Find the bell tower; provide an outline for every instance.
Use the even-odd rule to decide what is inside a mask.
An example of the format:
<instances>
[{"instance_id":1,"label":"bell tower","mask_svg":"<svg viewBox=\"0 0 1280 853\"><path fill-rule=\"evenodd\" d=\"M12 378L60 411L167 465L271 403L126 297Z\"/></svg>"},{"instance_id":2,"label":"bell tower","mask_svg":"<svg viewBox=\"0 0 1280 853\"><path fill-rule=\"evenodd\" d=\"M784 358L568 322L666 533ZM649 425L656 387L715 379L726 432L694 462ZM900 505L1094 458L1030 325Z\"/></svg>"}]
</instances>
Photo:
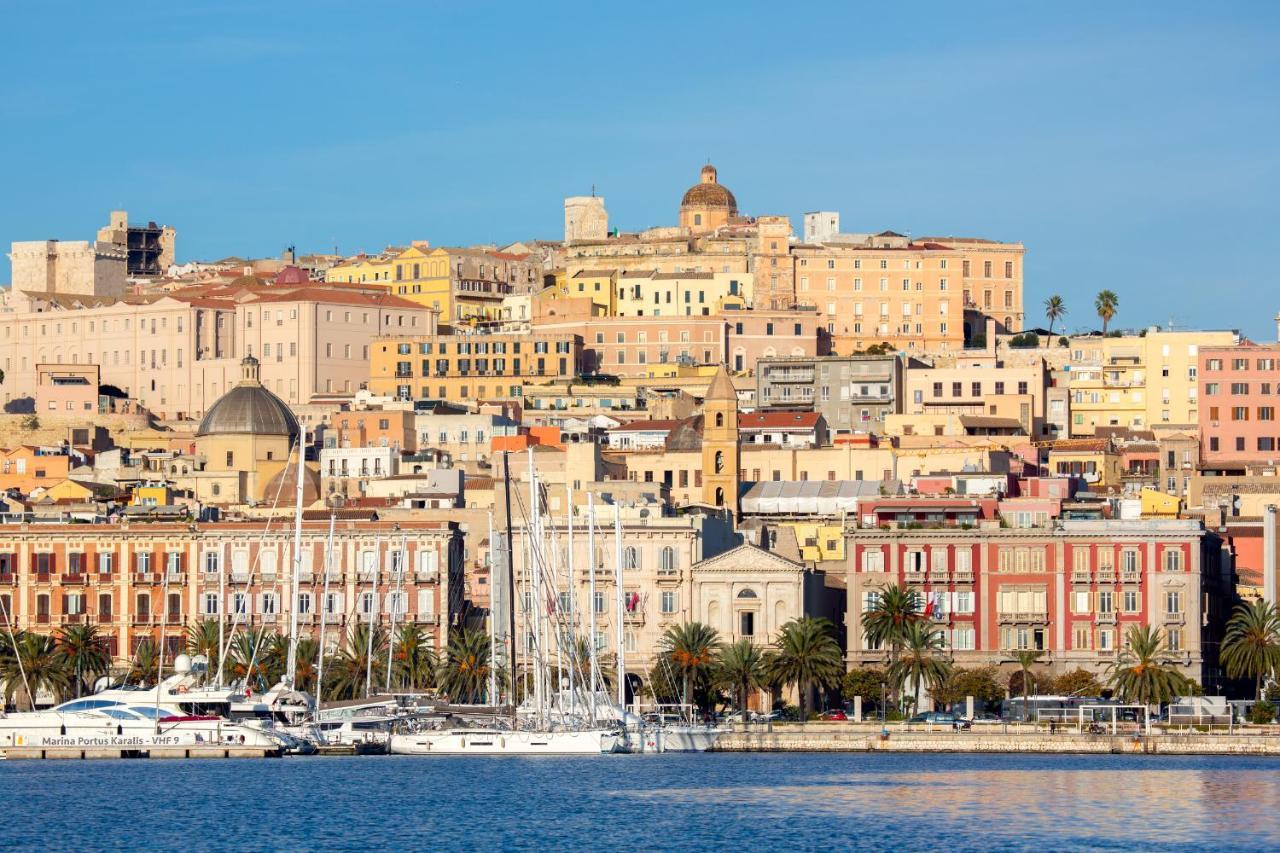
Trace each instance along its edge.
<instances>
[{"instance_id":1,"label":"bell tower","mask_svg":"<svg viewBox=\"0 0 1280 853\"><path fill-rule=\"evenodd\" d=\"M705 504L730 509L736 517L738 510L738 489L739 459L737 395L726 368L722 363L718 368L708 388L703 405L702 458L702 497Z\"/></svg>"}]
</instances>

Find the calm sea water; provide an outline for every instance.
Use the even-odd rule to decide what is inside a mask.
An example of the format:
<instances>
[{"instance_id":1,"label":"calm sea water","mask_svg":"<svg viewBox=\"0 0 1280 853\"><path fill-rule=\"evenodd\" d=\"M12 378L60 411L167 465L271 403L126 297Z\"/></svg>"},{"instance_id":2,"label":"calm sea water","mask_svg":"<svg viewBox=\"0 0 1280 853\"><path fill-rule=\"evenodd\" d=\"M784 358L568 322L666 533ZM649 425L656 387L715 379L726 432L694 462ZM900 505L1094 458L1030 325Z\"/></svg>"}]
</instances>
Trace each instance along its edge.
<instances>
[{"instance_id":1,"label":"calm sea water","mask_svg":"<svg viewBox=\"0 0 1280 853\"><path fill-rule=\"evenodd\" d=\"M900 849L1248 849L1274 845L1280 834L1280 761L1274 759L1051 756L723 754L581 758L293 758L280 760L0 762L0 787L6 818L0 825L0 848L202 850L318 849L453 850L516 849L731 850L891 848Z\"/></svg>"}]
</instances>

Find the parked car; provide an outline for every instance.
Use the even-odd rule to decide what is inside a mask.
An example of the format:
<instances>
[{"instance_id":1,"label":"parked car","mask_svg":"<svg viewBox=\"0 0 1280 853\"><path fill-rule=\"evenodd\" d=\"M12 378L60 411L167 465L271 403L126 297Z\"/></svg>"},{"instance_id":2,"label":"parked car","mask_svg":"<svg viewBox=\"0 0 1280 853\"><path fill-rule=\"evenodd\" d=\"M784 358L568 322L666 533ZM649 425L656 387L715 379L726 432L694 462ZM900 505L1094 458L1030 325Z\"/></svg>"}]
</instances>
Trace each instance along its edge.
<instances>
[{"instance_id":1,"label":"parked car","mask_svg":"<svg viewBox=\"0 0 1280 853\"><path fill-rule=\"evenodd\" d=\"M995 714L991 713L976 714L969 722L973 725L999 725L1005 722L1002 718Z\"/></svg>"},{"instance_id":2,"label":"parked car","mask_svg":"<svg viewBox=\"0 0 1280 853\"><path fill-rule=\"evenodd\" d=\"M932 726L946 726L958 730L968 730L971 726L970 721L950 713L940 712L927 712L914 715L908 720L908 724L924 724Z\"/></svg>"},{"instance_id":3,"label":"parked car","mask_svg":"<svg viewBox=\"0 0 1280 853\"><path fill-rule=\"evenodd\" d=\"M831 709L820 714L820 719L830 721L847 721L848 717L845 711L841 709Z\"/></svg>"}]
</instances>

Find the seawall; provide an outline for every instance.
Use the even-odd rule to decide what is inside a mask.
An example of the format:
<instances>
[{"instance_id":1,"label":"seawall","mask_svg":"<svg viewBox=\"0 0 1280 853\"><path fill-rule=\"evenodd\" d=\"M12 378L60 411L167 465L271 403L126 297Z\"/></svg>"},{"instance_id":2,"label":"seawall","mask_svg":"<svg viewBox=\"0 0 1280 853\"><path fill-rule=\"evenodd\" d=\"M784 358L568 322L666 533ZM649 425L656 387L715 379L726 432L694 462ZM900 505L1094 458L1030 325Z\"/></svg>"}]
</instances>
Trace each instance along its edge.
<instances>
[{"instance_id":1,"label":"seawall","mask_svg":"<svg viewBox=\"0 0 1280 853\"><path fill-rule=\"evenodd\" d=\"M1280 755L1280 735L1245 733L1163 733L1146 735L1131 733L1105 734L1049 733L1032 731L955 732L900 731L890 730L887 736L878 731L828 729L820 730L804 727L797 730L735 731L723 734L714 745L714 751L743 752L858 752L871 751L925 753L1023 753L1209 755Z\"/></svg>"}]
</instances>

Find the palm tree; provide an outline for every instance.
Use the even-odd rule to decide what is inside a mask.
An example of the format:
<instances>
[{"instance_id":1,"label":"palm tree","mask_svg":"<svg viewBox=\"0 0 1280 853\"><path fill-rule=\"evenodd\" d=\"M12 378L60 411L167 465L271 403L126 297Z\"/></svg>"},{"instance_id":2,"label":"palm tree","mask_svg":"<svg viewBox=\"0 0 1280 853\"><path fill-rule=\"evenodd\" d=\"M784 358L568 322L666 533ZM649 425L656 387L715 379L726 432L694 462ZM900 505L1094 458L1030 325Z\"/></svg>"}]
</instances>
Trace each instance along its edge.
<instances>
[{"instance_id":1,"label":"palm tree","mask_svg":"<svg viewBox=\"0 0 1280 853\"><path fill-rule=\"evenodd\" d=\"M111 662L104 638L100 635L98 626L90 623L71 624L60 628L55 640L58 652L66 662L73 679L76 698L80 697L85 691L87 680L91 681L95 676L107 673Z\"/></svg>"},{"instance_id":2,"label":"palm tree","mask_svg":"<svg viewBox=\"0 0 1280 853\"><path fill-rule=\"evenodd\" d=\"M212 673L216 672L221 651L219 638L220 628L218 620L206 618L189 624L186 630L185 651L191 656L204 656L208 663L208 671Z\"/></svg>"},{"instance_id":3,"label":"palm tree","mask_svg":"<svg viewBox=\"0 0 1280 853\"><path fill-rule=\"evenodd\" d=\"M1127 633L1127 646L1109 668L1110 682L1122 700L1142 705L1163 704L1188 689L1189 681L1177 668L1165 648L1162 633L1158 628L1134 625Z\"/></svg>"},{"instance_id":4,"label":"palm tree","mask_svg":"<svg viewBox=\"0 0 1280 853\"><path fill-rule=\"evenodd\" d=\"M373 634L370 638L370 625L366 622L357 622L352 625L336 655L325 667L326 684L321 687L330 699L350 699L359 697L365 690L367 679L371 678L373 683L379 683L379 679L384 673L387 645L386 632L379 626L372 626ZM372 640L372 656L368 653Z\"/></svg>"},{"instance_id":5,"label":"palm tree","mask_svg":"<svg viewBox=\"0 0 1280 853\"><path fill-rule=\"evenodd\" d=\"M713 671L719 639L718 633L711 627L699 622L692 622L668 628L661 639L662 663L669 667L673 675L680 677L682 684L682 702L687 706L690 702L690 690L708 684Z\"/></svg>"},{"instance_id":6,"label":"palm tree","mask_svg":"<svg viewBox=\"0 0 1280 853\"><path fill-rule=\"evenodd\" d=\"M899 585L886 585L880 589L878 596L868 611L863 615L862 627L868 646L889 648L889 667L894 666L898 660L910 625L923 619L921 597L918 591ZM898 694L896 686L892 697L897 701Z\"/></svg>"},{"instance_id":7,"label":"palm tree","mask_svg":"<svg viewBox=\"0 0 1280 853\"><path fill-rule=\"evenodd\" d=\"M1102 321L1102 335L1106 336L1109 322L1117 312L1119 304L1118 296L1111 290L1104 289L1098 293L1095 302L1095 307L1098 315Z\"/></svg>"},{"instance_id":8,"label":"palm tree","mask_svg":"<svg viewBox=\"0 0 1280 853\"><path fill-rule=\"evenodd\" d=\"M812 686L828 687L838 682L844 674L843 656L834 635L834 627L830 621L823 618L803 617L787 623L781 628L769 669L773 682L784 685L796 683L798 691L798 704L801 722L806 719L806 700Z\"/></svg>"},{"instance_id":9,"label":"palm tree","mask_svg":"<svg viewBox=\"0 0 1280 853\"><path fill-rule=\"evenodd\" d=\"M1060 295L1052 295L1045 300L1045 313L1046 317L1049 321L1049 335L1052 336L1055 322L1059 320L1068 313L1064 301Z\"/></svg>"},{"instance_id":10,"label":"palm tree","mask_svg":"<svg viewBox=\"0 0 1280 853\"><path fill-rule=\"evenodd\" d=\"M748 639L741 639L734 643L721 645L718 651L716 666L717 681L733 690L737 707L742 715L744 730L747 722L747 710L748 698L753 690L763 687L766 683L768 659L764 652Z\"/></svg>"},{"instance_id":11,"label":"palm tree","mask_svg":"<svg viewBox=\"0 0 1280 853\"><path fill-rule=\"evenodd\" d=\"M429 639L422 627L413 623L404 623L398 629L395 648L393 652L393 678L402 688L413 689L424 689L432 686L437 665L437 661Z\"/></svg>"},{"instance_id":12,"label":"palm tree","mask_svg":"<svg viewBox=\"0 0 1280 853\"><path fill-rule=\"evenodd\" d=\"M320 648L319 640L309 637L303 637L298 640L296 652L296 679L295 688L302 691L311 692L315 691L315 683L317 672L317 665Z\"/></svg>"},{"instance_id":13,"label":"palm tree","mask_svg":"<svg viewBox=\"0 0 1280 853\"><path fill-rule=\"evenodd\" d=\"M154 683L158 675L159 657L159 651L154 641L145 637L138 641L126 677L126 681L135 683L141 686Z\"/></svg>"},{"instance_id":14,"label":"palm tree","mask_svg":"<svg viewBox=\"0 0 1280 853\"><path fill-rule=\"evenodd\" d=\"M1031 679L1030 671L1031 667L1038 663L1043 655L1043 651L1030 649L1016 651L1014 656L1021 673L1021 683L1023 703L1022 707L1024 719L1030 719L1028 696Z\"/></svg>"},{"instance_id":15,"label":"palm tree","mask_svg":"<svg viewBox=\"0 0 1280 853\"><path fill-rule=\"evenodd\" d=\"M908 624L904 639L902 656L892 664L887 673L891 681L900 688L906 681L911 680L914 684L915 710L919 712L921 685L927 685L931 694L945 682L951 671L951 662L940 654L946 646L942 632L924 620L918 620Z\"/></svg>"},{"instance_id":16,"label":"palm tree","mask_svg":"<svg viewBox=\"0 0 1280 853\"><path fill-rule=\"evenodd\" d=\"M75 671L69 667L66 660L58 651L55 640L51 636L21 631L15 635L11 644L6 636L6 652L0 659L0 676L4 680L6 704L11 702L21 689L26 699L25 707L32 710L35 706L35 695L44 690L52 692L59 700L68 693Z\"/></svg>"},{"instance_id":17,"label":"palm tree","mask_svg":"<svg viewBox=\"0 0 1280 853\"><path fill-rule=\"evenodd\" d=\"M1231 678L1254 677L1256 698L1262 701L1264 682L1270 676L1274 676L1280 666L1280 617L1275 606L1261 598L1251 604L1240 604L1228 622L1221 649L1221 660Z\"/></svg>"},{"instance_id":18,"label":"palm tree","mask_svg":"<svg viewBox=\"0 0 1280 853\"><path fill-rule=\"evenodd\" d=\"M462 628L451 632L447 649L442 681L442 686L452 701L470 704L479 702L487 690L490 665L490 639L485 631Z\"/></svg>"}]
</instances>

